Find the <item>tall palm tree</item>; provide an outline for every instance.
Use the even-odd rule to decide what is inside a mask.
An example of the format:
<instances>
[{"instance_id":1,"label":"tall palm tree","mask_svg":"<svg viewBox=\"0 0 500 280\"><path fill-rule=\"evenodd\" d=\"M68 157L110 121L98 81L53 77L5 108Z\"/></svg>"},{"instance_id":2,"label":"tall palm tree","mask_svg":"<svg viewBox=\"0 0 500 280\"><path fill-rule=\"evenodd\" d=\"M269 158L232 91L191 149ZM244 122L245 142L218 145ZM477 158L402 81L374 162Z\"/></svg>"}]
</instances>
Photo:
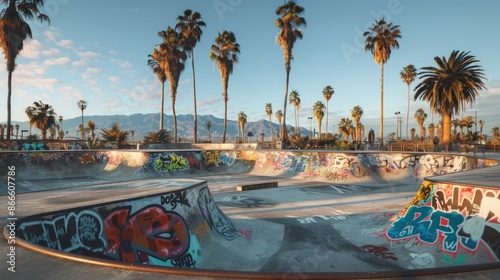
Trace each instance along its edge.
<instances>
[{"instance_id":1,"label":"tall palm tree","mask_svg":"<svg viewBox=\"0 0 500 280\"><path fill-rule=\"evenodd\" d=\"M483 133L483 129L485 122L484 120L479 120L478 123L480 127L480 135L484 134Z\"/></svg>"},{"instance_id":2,"label":"tall palm tree","mask_svg":"<svg viewBox=\"0 0 500 280\"><path fill-rule=\"evenodd\" d=\"M153 72L157 77L161 84L161 93L160 114L160 130L163 130L164 118L164 85L167 78L166 73L166 57L165 52L160 51L158 46L153 49L153 53L147 56L150 58L147 63Z\"/></svg>"},{"instance_id":3,"label":"tall palm tree","mask_svg":"<svg viewBox=\"0 0 500 280\"><path fill-rule=\"evenodd\" d=\"M247 115L242 111L241 110L238 114L238 121L241 133L241 139L243 140L245 138L244 129L247 122Z\"/></svg>"},{"instance_id":4,"label":"tall palm tree","mask_svg":"<svg viewBox=\"0 0 500 280\"><path fill-rule=\"evenodd\" d=\"M430 123L427 127L427 131L429 132L429 136L431 140L434 139L435 134L435 130L436 126L435 127L434 123Z\"/></svg>"},{"instance_id":5,"label":"tall palm tree","mask_svg":"<svg viewBox=\"0 0 500 280\"><path fill-rule=\"evenodd\" d=\"M281 130L283 129L282 125L283 115L283 111L281 110L277 110L275 114L275 116L277 119L279 124L280 130L280 136L281 134Z\"/></svg>"},{"instance_id":6,"label":"tall palm tree","mask_svg":"<svg viewBox=\"0 0 500 280\"><path fill-rule=\"evenodd\" d=\"M177 143L177 122L175 106L178 84L180 76L185 67L184 63L187 58L187 54L182 47L182 35L169 26L167 30L158 32L158 35L164 40L159 46L159 50L164 53L166 61L164 70L170 85L170 93L174 125L174 143Z\"/></svg>"},{"instance_id":7,"label":"tall palm tree","mask_svg":"<svg viewBox=\"0 0 500 280\"><path fill-rule=\"evenodd\" d=\"M81 110L81 126L84 127L84 119L83 112L87 107L87 102L83 100L79 100L77 103L78 108ZM84 140L83 137L82 140ZM83 136L83 131L82 134Z\"/></svg>"},{"instance_id":8,"label":"tall palm tree","mask_svg":"<svg viewBox=\"0 0 500 280\"><path fill-rule=\"evenodd\" d=\"M211 141L211 132L210 132L213 122L211 119L207 119L206 122L206 124L205 124L207 128L208 132L208 141Z\"/></svg>"},{"instance_id":9,"label":"tall palm tree","mask_svg":"<svg viewBox=\"0 0 500 280\"><path fill-rule=\"evenodd\" d=\"M405 66L401 72L400 71L400 76L401 80L407 84L408 88L408 94L407 103L408 101L406 120L406 136L404 137L408 138L408 125L409 121L410 103L410 86L413 81L414 81L417 74L416 67L412 64L408 64L410 65Z\"/></svg>"},{"instance_id":10,"label":"tall palm tree","mask_svg":"<svg viewBox=\"0 0 500 280\"><path fill-rule=\"evenodd\" d=\"M272 104L270 103L266 103L265 108L266 115L268 116L270 125L271 143L275 142L274 141L273 133L272 122L271 117L273 112L272 108Z\"/></svg>"},{"instance_id":11,"label":"tall palm tree","mask_svg":"<svg viewBox=\"0 0 500 280\"><path fill-rule=\"evenodd\" d=\"M416 87L415 100L419 98L428 102L433 110L441 115L443 123L443 137L442 142L446 151L448 151L451 138L451 120L453 115L465 110L467 103L473 103L479 94L479 90L485 89L483 69L477 64L478 60L467 52L461 52L456 50L451 53L448 59L436 57L434 59L439 67L422 67L423 71L418 74L422 80Z\"/></svg>"},{"instance_id":12,"label":"tall palm tree","mask_svg":"<svg viewBox=\"0 0 500 280\"><path fill-rule=\"evenodd\" d=\"M328 118L329 110L329 101L334 93L334 89L329 85L328 85L324 87L322 91L323 97L325 98L326 102L326 117L327 115L326 122L326 129L325 134L328 134L328 122L329 116Z\"/></svg>"},{"instance_id":13,"label":"tall palm tree","mask_svg":"<svg viewBox=\"0 0 500 280\"><path fill-rule=\"evenodd\" d=\"M463 125L467 128L467 132L470 133L471 131L472 126L475 124L475 121L473 117L471 116L466 116L466 117L462 119Z\"/></svg>"},{"instance_id":14,"label":"tall palm tree","mask_svg":"<svg viewBox=\"0 0 500 280\"><path fill-rule=\"evenodd\" d=\"M425 131L424 123L427 117L427 115L422 108L420 108L415 112L414 116L420 128L420 136L421 138L425 138L426 134L426 129Z\"/></svg>"},{"instance_id":15,"label":"tall palm tree","mask_svg":"<svg viewBox=\"0 0 500 280\"><path fill-rule=\"evenodd\" d=\"M416 131L416 129L415 128L411 128L410 131L411 138L413 141Z\"/></svg>"},{"instance_id":16,"label":"tall palm tree","mask_svg":"<svg viewBox=\"0 0 500 280\"><path fill-rule=\"evenodd\" d=\"M319 101L318 101L314 104L313 109L313 114L315 118L316 118L318 122L318 127L319 137L321 140L321 126L322 120L324 116L326 107L325 106L323 102Z\"/></svg>"},{"instance_id":17,"label":"tall palm tree","mask_svg":"<svg viewBox=\"0 0 500 280\"><path fill-rule=\"evenodd\" d=\"M301 101L299 92L297 90L293 90L290 94L289 99L289 103L294 106L294 110L295 128L296 129L295 131L297 134L297 130L300 137L300 132L299 123L298 114L300 107Z\"/></svg>"},{"instance_id":18,"label":"tall palm tree","mask_svg":"<svg viewBox=\"0 0 500 280\"><path fill-rule=\"evenodd\" d=\"M145 142L147 143L164 144L171 143L172 141L172 135L167 130L163 129L164 130L153 131L148 133L144 138Z\"/></svg>"},{"instance_id":19,"label":"tall palm tree","mask_svg":"<svg viewBox=\"0 0 500 280\"><path fill-rule=\"evenodd\" d=\"M292 52L293 47L297 39L303 39L303 34L299 27L306 26L306 20L300 16L306 10L292 1L289 1L278 7L275 14L281 17L275 21L275 24L279 29L277 40L282 49L285 63L286 77L286 81L284 99L283 120L281 132L281 141L287 141L286 126L286 113L288 94L289 77L291 68Z\"/></svg>"},{"instance_id":20,"label":"tall palm tree","mask_svg":"<svg viewBox=\"0 0 500 280\"><path fill-rule=\"evenodd\" d=\"M41 101L37 102L34 102L32 107L29 109L32 113L32 114L29 120L30 126L34 126L38 128L41 132L42 140L46 140L47 134L47 130L56 125L57 122L56 119L57 114L54 111L51 105L45 104Z\"/></svg>"},{"instance_id":21,"label":"tall palm tree","mask_svg":"<svg viewBox=\"0 0 500 280\"><path fill-rule=\"evenodd\" d=\"M183 15L178 16L177 20L176 29L182 34L183 40L183 45L184 49L188 54L191 58L192 66L193 86L194 108L194 138L193 142L196 143L197 141L197 112L196 89L195 76L194 53L194 49L196 45L200 40L203 33L201 28L206 26L205 22L201 19L201 14L197 12L193 12L192 10L186 9Z\"/></svg>"},{"instance_id":22,"label":"tall palm tree","mask_svg":"<svg viewBox=\"0 0 500 280\"><path fill-rule=\"evenodd\" d=\"M209 56L211 60L217 63L221 77L222 81L223 90L224 112L224 119L223 138L222 142L225 143L226 138L227 116L227 108L228 94L227 90L228 88L229 76L233 71L233 65L238 62L238 55L240 52L240 47L236 40L235 33L228 31L224 31L221 33L219 32L215 40L215 44L211 48Z\"/></svg>"},{"instance_id":23,"label":"tall palm tree","mask_svg":"<svg viewBox=\"0 0 500 280\"><path fill-rule=\"evenodd\" d=\"M50 20L48 16L40 11L44 7L44 0L5 0L5 7L0 13L0 46L3 50L5 56L8 75L7 113L7 127L11 127L11 108L12 86L12 75L16 65L15 61L18 55L23 49L25 40L31 38L32 38L32 31L26 20L38 19L41 23L46 22L50 24ZM7 133L7 140L10 140L10 133Z\"/></svg>"},{"instance_id":24,"label":"tall palm tree","mask_svg":"<svg viewBox=\"0 0 500 280\"><path fill-rule=\"evenodd\" d=\"M361 132L360 125L360 120L363 114L364 113L362 108L358 105L355 105L351 111L351 117L353 118L355 126L355 134L353 138L355 138L356 141L361 141L360 132Z\"/></svg>"},{"instance_id":25,"label":"tall palm tree","mask_svg":"<svg viewBox=\"0 0 500 280\"><path fill-rule=\"evenodd\" d=\"M362 35L365 37L365 51L370 51L374 57L375 63L380 64L381 73L380 80L380 92L381 90L380 99L380 140L383 141L383 132L384 88L384 64L389 60L391 53L391 49L400 47L397 39L401 38L401 32L398 25L392 25L392 23L387 23L382 17L380 20L376 20L372 27Z\"/></svg>"}]
</instances>

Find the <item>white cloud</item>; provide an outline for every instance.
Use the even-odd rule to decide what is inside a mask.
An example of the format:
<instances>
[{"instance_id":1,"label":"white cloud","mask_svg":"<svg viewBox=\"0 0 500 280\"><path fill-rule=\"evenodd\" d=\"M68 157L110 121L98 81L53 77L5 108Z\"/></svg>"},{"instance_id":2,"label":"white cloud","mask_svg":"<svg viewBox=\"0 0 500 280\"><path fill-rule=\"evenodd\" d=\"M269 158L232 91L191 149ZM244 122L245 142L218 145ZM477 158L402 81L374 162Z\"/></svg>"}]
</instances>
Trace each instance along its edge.
<instances>
[{"instance_id":1,"label":"white cloud","mask_svg":"<svg viewBox=\"0 0 500 280\"><path fill-rule=\"evenodd\" d=\"M75 67L83 67L88 66L86 59L80 59L82 60L72 62L72 66Z\"/></svg>"},{"instance_id":2,"label":"white cloud","mask_svg":"<svg viewBox=\"0 0 500 280\"><path fill-rule=\"evenodd\" d=\"M56 41L56 45L61 47L68 48L72 48L73 42L72 40L61 40L57 42Z\"/></svg>"},{"instance_id":3,"label":"white cloud","mask_svg":"<svg viewBox=\"0 0 500 280\"><path fill-rule=\"evenodd\" d=\"M44 65L47 66L60 66L68 64L70 61L71 60L67 57L60 57L58 58L52 59L48 59L43 62Z\"/></svg>"},{"instance_id":4,"label":"white cloud","mask_svg":"<svg viewBox=\"0 0 500 280\"><path fill-rule=\"evenodd\" d=\"M128 62L125 62L119 65L121 66L119 67L124 68L131 68L132 66L132 64Z\"/></svg>"},{"instance_id":5,"label":"white cloud","mask_svg":"<svg viewBox=\"0 0 500 280\"><path fill-rule=\"evenodd\" d=\"M57 38L61 36L62 35L58 32L54 30L47 30L42 33L51 41L54 42L58 39Z\"/></svg>"},{"instance_id":6,"label":"white cloud","mask_svg":"<svg viewBox=\"0 0 500 280\"><path fill-rule=\"evenodd\" d=\"M58 92L64 96L65 96L67 100L72 100L73 98L78 99L82 99L82 95L80 91L76 89L72 86L66 86L58 89Z\"/></svg>"},{"instance_id":7,"label":"white cloud","mask_svg":"<svg viewBox=\"0 0 500 280\"><path fill-rule=\"evenodd\" d=\"M110 61L114 64L118 65L123 69L131 68L132 66L133 65L129 62L122 60L114 58L111 58Z\"/></svg>"},{"instance_id":8,"label":"white cloud","mask_svg":"<svg viewBox=\"0 0 500 280\"><path fill-rule=\"evenodd\" d=\"M86 69L85 72L90 73L95 73L93 74L98 73L100 72L100 68L90 67Z\"/></svg>"},{"instance_id":9,"label":"white cloud","mask_svg":"<svg viewBox=\"0 0 500 280\"><path fill-rule=\"evenodd\" d=\"M77 50L76 54L81 57L86 58L90 58L100 56L101 54L95 52L89 51L87 51L79 52Z\"/></svg>"},{"instance_id":10,"label":"white cloud","mask_svg":"<svg viewBox=\"0 0 500 280\"><path fill-rule=\"evenodd\" d=\"M38 40L34 39L34 40L29 41L29 43L25 44L21 53L21 57L22 56L29 59L35 59L39 57L41 52L40 50L42 49L42 45Z\"/></svg>"},{"instance_id":11,"label":"white cloud","mask_svg":"<svg viewBox=\"0 0 500 280\"><path fill-rule=\"evenodd\" d=\"M56 56L62 53L61 52L59 49L55 48L50 48L50 49L42 51L42 55L47 56Z\"/></svg>"},{"instance_id":12,"label":"white cloud","mask_svg":"<svg viewBox=\"0 0 500 280\"><path fill-rule=\"evenodd\" d=\"M115 83L120 83L121 81L119 77L115 76L110 76L107 78L110 82Z\"/></svg>"}]
</instances>

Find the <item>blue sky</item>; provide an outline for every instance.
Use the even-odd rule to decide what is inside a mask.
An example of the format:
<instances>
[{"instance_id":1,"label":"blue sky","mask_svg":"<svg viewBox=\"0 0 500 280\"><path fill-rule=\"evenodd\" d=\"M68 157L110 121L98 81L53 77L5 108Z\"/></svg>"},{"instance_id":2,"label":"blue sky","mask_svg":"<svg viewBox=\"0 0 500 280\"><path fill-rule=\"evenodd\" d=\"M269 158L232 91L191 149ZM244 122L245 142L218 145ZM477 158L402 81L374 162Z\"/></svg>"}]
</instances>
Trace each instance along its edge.
<instances>
[{"instance_id":1,"label":"blue sky","mask_svg":"<svg viewBox=\"0 0 500 280\"><path fill-rule=\"evenodd\" d=\"M175 25L177 17L187 8L200 12L207 25L195 51L198 114L223 118L222 86L218 68L207 56L218 32L225 30L233 31L241 48L240 60L229 80L228 118L235 120L239 111L245 111L249 122L267 118L264 108L267 102L272 103L274 113L283 107L285 72L282 51L275 39L278 29L274 26L276 8L283 4L283 0L186 0L108 1L47 0L45 10L52 20L50 26L31 21L34 37L16 61L18 65L13 77L12 119L16 121L28 121L23 109L38 100L51 104L57 113L66 119L81 116L76 104L79 99L88 101L88 108L83 112L87 116L160 112L160 83L147 66L148 55L160 40L156 32ZM404 132L406 127L407 87L400 79L399 74L404 65L413 64L417 67L435 66L434 56L448 57L453 50L469 51L479 59L487 80L487 88L464 115L476 115L486 122L485 132L489 134L492 126L500 126L500 64L499 39L500 21L497 16L500 6L500 2L493 0L470 1L460 0L335 0L298 1L304 8L307 25L303 30L304 37L295 44L290 81L290 90L297 90L301 96L300 125L308 129L313 103L323 101L322 90L328 84L336 90L329 104L329 132L336 130L341 117L350 117L350 110L357 104L364 109L362 120L366 129L373 128L378 135L380 86L379 82L380 68L364 50L362 33L381 17L400 26L402 37L399 41L400 49L394 49L385 69L384 135L395 131L395 111L401 111ZM177 114L193 114L193 103L191 65L189 59L181 78L175 107ZM0 63L0 123L6 122L6 99L7 77L4 58ZM423 108L429 115L426 125L433 121L428 104L411 100L409 126L418 128L412 114L419 108ZM168 86L166 86L165 114L172 115ZM288 104L287 124L293 124L293 108ZM417 79L411 86L412 91L417 84ZM313 128L317 128L317 122L313 119ZM273 112L272 122L277 122ZM324 133L326 118L322 129Z\"/></svg>"}]
</instances>

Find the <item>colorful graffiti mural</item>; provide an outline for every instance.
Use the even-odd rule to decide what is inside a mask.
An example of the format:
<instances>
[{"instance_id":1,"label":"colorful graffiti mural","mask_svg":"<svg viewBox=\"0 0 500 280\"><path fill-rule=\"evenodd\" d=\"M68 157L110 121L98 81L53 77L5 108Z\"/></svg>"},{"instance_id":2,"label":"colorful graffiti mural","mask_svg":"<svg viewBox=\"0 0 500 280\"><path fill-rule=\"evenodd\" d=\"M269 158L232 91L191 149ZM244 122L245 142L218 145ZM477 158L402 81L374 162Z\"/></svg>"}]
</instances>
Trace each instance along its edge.
<instances>
[{"instance_id":1,"label":"colorful graffiti mural","mask_svg":"<svg viewBox=\"0 0 500 280\"><path fill-rule=\"evenodd\" d=\"M215 242L221 238L226 242L242 237L250 239L253 231L246 229L236 228L217 206L211 196L205 183L198 186L153 196L118 202L114 202L81 210L70 210L63 212L28 218L19 221L16 235L30 243L56 250L130 263L159 265L168 267L197 268L197 264L201 264L203 255L200 251L203 244Z\"/></svg>"}]
</instances>

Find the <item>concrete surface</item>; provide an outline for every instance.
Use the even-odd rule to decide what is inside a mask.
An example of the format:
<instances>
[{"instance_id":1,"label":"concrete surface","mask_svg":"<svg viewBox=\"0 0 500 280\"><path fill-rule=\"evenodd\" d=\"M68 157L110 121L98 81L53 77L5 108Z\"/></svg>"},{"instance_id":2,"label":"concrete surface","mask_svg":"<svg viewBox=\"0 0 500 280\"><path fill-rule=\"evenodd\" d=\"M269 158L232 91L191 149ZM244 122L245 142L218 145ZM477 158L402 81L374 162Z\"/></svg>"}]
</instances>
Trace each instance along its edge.
<instances>
[{"instance_id":1,"label":"concrete surface","mask_svg":"<svg viewBox=\"0 0 500 280\"><path fill-rule=\"evenodd\" d=\"M495 240L498 232L498 176L498 155L488 154L483 158L457 154L358 153L279 151L114 151L3 153L0 160L1 175L5 180L7 167L16 166L16 198L17 238L59 249L60 256L56 258L16 246L16 272L9 275L18 279L60 279L69 277L79 279L138 279L156 277L163 279L203 279L210 277L302 279L417 277L424 279L496 279L499 254ZM137 223L150 212L166 213L186 226L177 228L178 232L184 232L184 249L167 253L133 246L135 254L121 254L116 252L128 252L117 241L123 234L109 233L128 224ZM94 242L50 238L51 228L58 232L57 221L61 222L67 233L71 233L71 221L80 219L100 226ZM234 191L237 185L278 180L279 188L241 192ZM6 189L4 185L0 214L3 227L8 216ZM101 261L124 262L136 263L120 268L95 265ZM156 266L156 272L135 271L145 262ZM2 239L0 254L6 257L10 250L7 239ZM110 222L118 210L122 215L121 226ZM94 259L89 263L81 263L59 257L67 258ZM210 220L201 209L207 209L218 218ZM135 233L141 233L144 227L139 226ZM201 203L200 197L205 197L205 203Z\"/></svg>"}]
</instances>

